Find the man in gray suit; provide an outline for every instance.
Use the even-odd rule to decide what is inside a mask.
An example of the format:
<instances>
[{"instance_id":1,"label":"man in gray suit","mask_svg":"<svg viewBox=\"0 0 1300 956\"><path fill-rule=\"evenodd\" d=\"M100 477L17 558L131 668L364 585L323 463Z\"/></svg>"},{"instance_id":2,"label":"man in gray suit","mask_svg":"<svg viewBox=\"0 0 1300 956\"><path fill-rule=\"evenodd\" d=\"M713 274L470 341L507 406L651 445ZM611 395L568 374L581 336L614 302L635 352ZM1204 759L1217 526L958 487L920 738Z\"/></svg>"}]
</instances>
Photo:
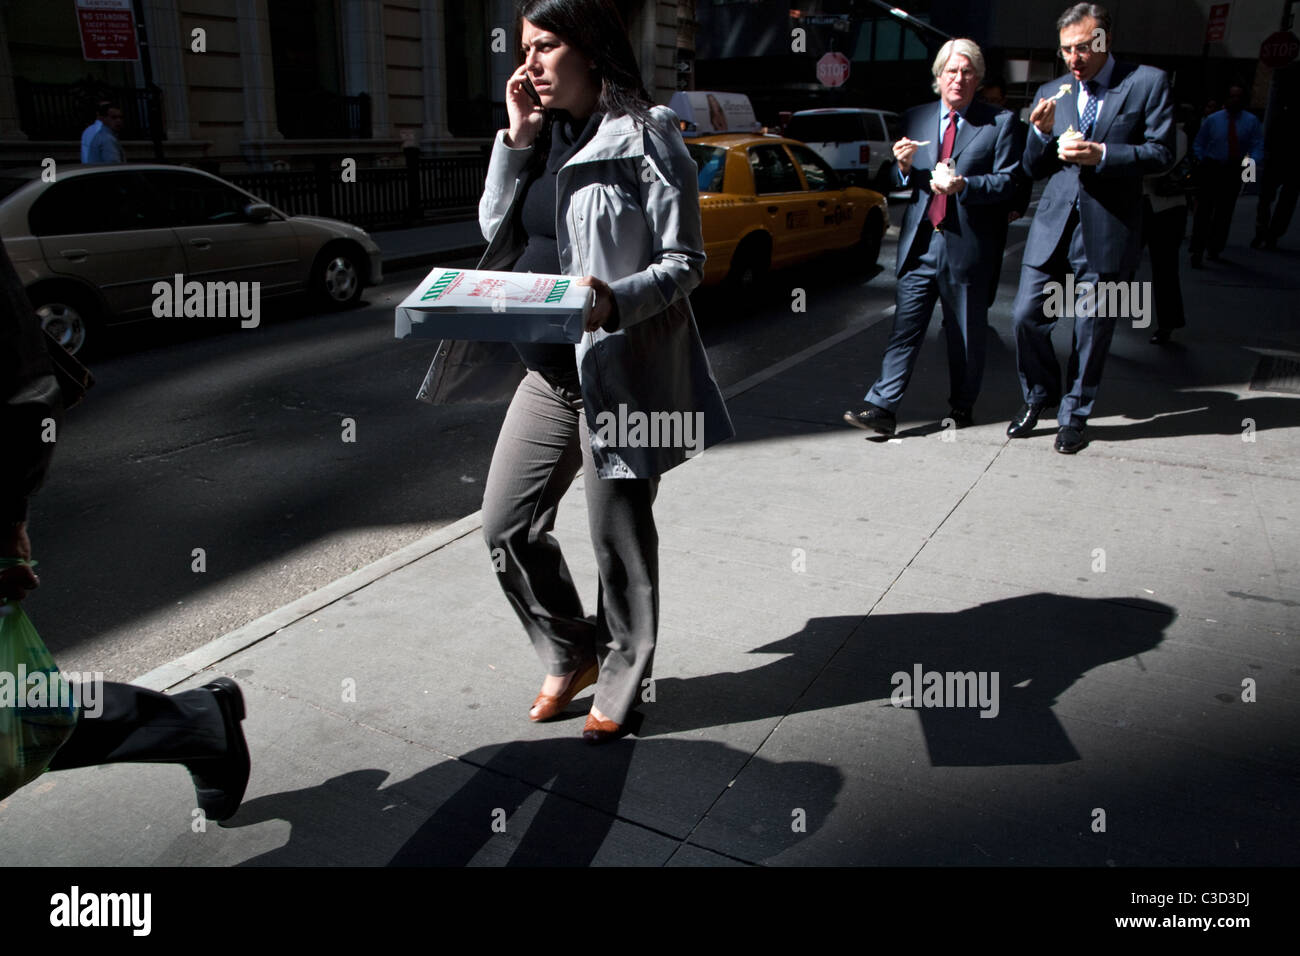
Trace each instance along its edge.
<instances>
[{"instance_id":1,"label":"man in gray suit","mask_svg":"<svg viewBox=\"0 0 1300 956\"><path fill-rule=\"evenodd\" d=\"M931 67L940 101L911 109L903 118L904 137L894 145L894 182L912 191L899 232L895 322L878 378L865 398L865 410L843 414L847 423L883 434L894 434L896 409L909 380L937 300L942 304L949 362L951 417L956 427L970 426L984 367L989 289L1005 247L1007 206L1017 187L1014 176L1024 148L1024 126L1012 112L973 98L986 69L980 48L968 38L945 42Z\"/></svg>"},{"instance_id":2,"label":"man in gray suit","mask_svg":"<svg viewBox=\"0 0 1300 956\"><path fill-rule=\"evenodd\" d=\"M1083 431L1093 407L1117 317L1104 305L1122 299L1096 295L1098 282L1127 282L1134 276L1141 251L1142 177L1171 165L1174 129L1167 74L1154 68L1118 62L1111 55L1111 16L1099 4L1079 3L1067 9L1057 22L1061 53L1070 72L1039 88L1022 165L1035 180L1049 177L1028 234L1013 317L1024 406L1006 430L1012 439L1030 435L1042 410L1059 403L1056 451L1071 455L1084 446ZM1065 384L1051 341L1061 295L1061 285L1067 273L1073 271L1078 298L1074 304L1074 340ZM1062 135L1081 132L1080 139Z\"/></svg>"}]
</instances>

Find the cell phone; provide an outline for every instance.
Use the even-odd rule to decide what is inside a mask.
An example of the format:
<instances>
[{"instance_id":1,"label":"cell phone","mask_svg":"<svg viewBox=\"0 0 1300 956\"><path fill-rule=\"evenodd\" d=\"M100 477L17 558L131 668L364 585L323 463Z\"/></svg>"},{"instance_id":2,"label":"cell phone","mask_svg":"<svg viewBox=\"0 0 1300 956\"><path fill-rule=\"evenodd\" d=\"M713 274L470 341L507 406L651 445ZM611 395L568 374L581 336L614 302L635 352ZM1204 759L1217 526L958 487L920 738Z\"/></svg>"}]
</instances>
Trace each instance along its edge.
<instances>
[{"instance_id":1,"label":"cell phone","mask_svg":"<svg viewBox=\"0 0 1300 956\"><path fill-rule=\"evenodd\" d=\"M528 75L523 78L523 85L525 90L536 106L541 106L540 98Z\"/></svg>"}]
</instances>

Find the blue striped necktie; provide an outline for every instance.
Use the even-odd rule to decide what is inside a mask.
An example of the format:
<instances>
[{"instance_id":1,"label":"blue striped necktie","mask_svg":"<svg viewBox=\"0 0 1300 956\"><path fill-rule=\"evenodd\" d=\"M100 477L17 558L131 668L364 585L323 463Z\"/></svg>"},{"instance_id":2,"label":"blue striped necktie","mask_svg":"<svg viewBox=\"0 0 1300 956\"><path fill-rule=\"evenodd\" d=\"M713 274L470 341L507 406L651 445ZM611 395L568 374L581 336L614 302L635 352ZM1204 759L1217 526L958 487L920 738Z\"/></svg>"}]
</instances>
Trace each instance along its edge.
<instances>
[{"instance_id":1,"label":"blue striped necktie","mask_svg":"<svg viewBox=\"0 0 1300 956\"><path fill-rule=\"evenodd\" d=\"M1098 107L1097 93L1099 84L1093 79L1084 84L1088 94L1088 99L1081 117L1081 130L1084 140L1090 140L1097 117Z\"/></svg>"}]
</instances>

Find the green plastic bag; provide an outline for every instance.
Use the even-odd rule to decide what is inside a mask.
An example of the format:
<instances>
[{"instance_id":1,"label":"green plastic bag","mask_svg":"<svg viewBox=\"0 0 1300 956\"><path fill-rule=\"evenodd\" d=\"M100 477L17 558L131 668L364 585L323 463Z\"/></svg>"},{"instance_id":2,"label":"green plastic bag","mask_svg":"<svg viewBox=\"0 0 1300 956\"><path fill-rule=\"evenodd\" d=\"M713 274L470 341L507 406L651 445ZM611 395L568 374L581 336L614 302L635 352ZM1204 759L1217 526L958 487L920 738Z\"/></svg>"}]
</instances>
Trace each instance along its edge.
<instances>
[{"instance_id":1,"label":"green plastic bag","mask_svg":"<svg viewBox=\"0 0 1300 956\"><path fill-rule=\"evenodd\" d=\"M75 729L79 708L68 681L64 678L22 607L17 602L0 602L0 800L42 773ZM0 569L22 563L16 559L0 559Z\"/></svg>"}]
</instances>

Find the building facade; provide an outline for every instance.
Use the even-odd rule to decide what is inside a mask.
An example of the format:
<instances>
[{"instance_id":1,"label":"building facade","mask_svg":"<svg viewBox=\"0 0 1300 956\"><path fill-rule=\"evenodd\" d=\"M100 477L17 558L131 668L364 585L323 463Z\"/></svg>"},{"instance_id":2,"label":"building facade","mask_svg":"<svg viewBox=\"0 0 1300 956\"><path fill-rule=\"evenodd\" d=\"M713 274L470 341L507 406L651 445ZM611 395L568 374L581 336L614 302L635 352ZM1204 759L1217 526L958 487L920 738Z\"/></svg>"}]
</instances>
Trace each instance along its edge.
<instances>
[{"instance_id":1,"label":"building facade","mask_svg":"<svg viewBox=\"0 0 1300 956\"><path fill-rule=\"evenodd\" d=\"M399 161L404 147L417 146L426 154L441 155L480 151L505 121L504 86L519 61L512 0L143 0L143 17L157 106L152 121L143 61L89 61L84 58L75 0L9 0L0 6L0 166L37 165L46 157L76 163L81 132L94 118L94 103L106 97L122 104L127 121L121 137L129 160L152 160L156 132L164 159L230 170L310 165L323 157L347 155L378 166ZM682 85L694 56L694 0L622 0L621 6L650 93L661 103Z\"/></svg>"}]
</instances>

